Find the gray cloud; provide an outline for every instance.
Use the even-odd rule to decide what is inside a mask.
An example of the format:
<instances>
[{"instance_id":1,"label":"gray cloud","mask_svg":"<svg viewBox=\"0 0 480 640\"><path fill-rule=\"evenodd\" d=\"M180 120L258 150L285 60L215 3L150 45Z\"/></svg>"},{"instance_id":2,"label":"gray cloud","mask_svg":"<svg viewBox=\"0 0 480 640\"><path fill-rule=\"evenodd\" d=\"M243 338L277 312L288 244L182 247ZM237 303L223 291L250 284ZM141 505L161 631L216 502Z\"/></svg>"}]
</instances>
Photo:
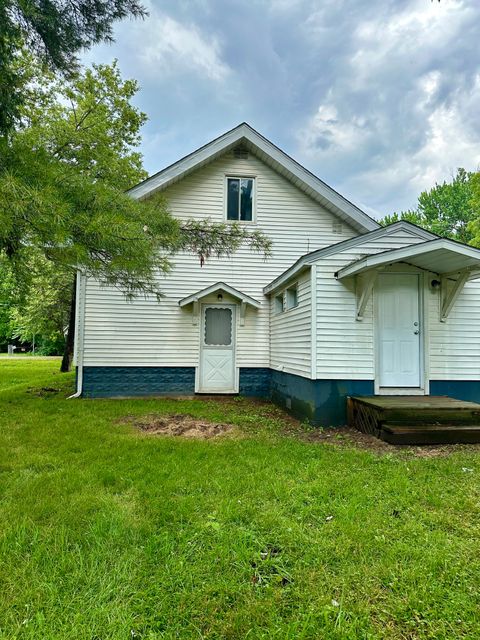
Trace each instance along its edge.
<instances>
[{"instance_id":1,"label":"gray cloud","mask_svg":"<svg viewBox=\"0 0 480 640\"><path fill-rule=\"evenodd\" d=\"M480 129L477 123L480 105L480 4L475 0L369 0L252 0L155 1L145 22L123 22L117 27L115 45L96 47L85 56L85 61L107 61L117 56L124 74L139 79L142 89L137 101L151 118L144 132L144 151L147 170L155 171L245 119L316 174L373 214L380 215L414 205L419 191L451 176L458 165L474 170L480 163Z\"/></svg>"}]
</instances>

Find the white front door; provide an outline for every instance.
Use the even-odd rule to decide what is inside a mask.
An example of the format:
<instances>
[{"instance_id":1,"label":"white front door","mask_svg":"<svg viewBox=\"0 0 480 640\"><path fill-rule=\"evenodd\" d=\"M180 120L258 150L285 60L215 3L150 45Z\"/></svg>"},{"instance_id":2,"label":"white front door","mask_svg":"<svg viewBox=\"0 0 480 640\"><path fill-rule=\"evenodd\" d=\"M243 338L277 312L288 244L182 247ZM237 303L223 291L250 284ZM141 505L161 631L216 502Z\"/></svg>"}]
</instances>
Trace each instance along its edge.
<instances>
[{"instance_id":1,"label":"white front door","mask_svg":"<svg viewBox=\"0 0 480 640\"><path fill-rule=\"evenodd\" d=\"M420 329L419 280L418 274L396 274L392 273L378 275L377 292L377 325L379 355L378 359L380 387L420 387L421 374L420 357L421 352L420 343Z\"/></svg>"},{"instance_id":2,"label":"white front door","mask_svg":"<svg viewBox=\"0 0 480 640\"><path fill-rule=\"evenodd\" d=\"M199 382L199 393L235 393L235 305L211 304L202 306L201 340Z\"/></svg>"}]
</instances>

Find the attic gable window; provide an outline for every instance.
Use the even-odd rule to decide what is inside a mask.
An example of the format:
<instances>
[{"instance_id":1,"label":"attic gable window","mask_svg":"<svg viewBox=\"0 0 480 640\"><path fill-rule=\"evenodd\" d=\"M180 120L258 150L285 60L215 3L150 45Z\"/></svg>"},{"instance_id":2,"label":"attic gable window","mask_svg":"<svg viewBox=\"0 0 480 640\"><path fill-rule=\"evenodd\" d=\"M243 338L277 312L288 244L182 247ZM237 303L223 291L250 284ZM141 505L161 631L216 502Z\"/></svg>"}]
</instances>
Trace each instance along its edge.
<instances>
[{"instance_id":1,"label":"attic gable window","mask_svg":"<svg viewBox=\"0 0 480 640\"><path fill-rule=\"evenodd\" d=\"M227 177L227 220L234 221L253 221L253 216L254 182L254 178L232 177Z\"/></svg>"}]
</instances>

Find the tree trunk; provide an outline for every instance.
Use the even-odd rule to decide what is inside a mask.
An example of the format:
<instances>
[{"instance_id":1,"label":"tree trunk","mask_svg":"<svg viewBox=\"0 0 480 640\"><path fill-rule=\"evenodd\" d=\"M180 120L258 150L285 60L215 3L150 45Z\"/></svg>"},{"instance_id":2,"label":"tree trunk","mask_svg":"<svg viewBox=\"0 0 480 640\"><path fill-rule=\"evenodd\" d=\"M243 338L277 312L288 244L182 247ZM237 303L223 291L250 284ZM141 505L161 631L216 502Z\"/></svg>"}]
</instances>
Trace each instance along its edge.
<instances>
[{"instance_id":1,"label":"tree trunk","mask_svg":"<svg viewBox=\"0 0 480 640\"><path fill-rule=\"evenodd\" d=\"M73 283L71 300L69 320L63 357L60 369L61 372L66 372L70 371L72 358L74 349L75 324L76 298L76 281L77 275L75 274L73 279Z\"/></svg>"}]
</instances>

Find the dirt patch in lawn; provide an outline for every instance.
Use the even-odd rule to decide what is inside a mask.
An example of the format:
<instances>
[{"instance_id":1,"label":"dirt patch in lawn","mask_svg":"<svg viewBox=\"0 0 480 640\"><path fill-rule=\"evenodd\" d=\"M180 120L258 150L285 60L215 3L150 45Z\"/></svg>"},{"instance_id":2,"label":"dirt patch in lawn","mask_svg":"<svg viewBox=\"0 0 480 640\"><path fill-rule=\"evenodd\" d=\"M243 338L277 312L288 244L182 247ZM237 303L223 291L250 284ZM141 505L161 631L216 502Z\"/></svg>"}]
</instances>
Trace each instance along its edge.
<instances>
[{"instance_id":1,"label":"dirt patch in lawn","mask_svg":"<svg viewBox=\"0 0 480 640\"><path fill-rule=\"evenodd\" d=\"M194 439L210 439L222 436L234 430L234 426L230 424L214 423L207 420L196 418L189 415L179 414L162 416L157 415L135 416L129 416L121 420L121 422L132 424L143 432L149 435L156 435L173 436Z\"/></svg>"},{"instance_id":2,"label":"dirt patch in lawn","mask_svg":"<svg viewBox=\"0 0 480 640\"><path fill-rule=\"evenodd\" d=\"M366 434L349 427L338 427L329 429L313 428L302 433L301 437L310 442L326 443L339 446L355 447L360 449L367 450L381 454L388 454L404 452L415 457L430 458L447 456L455 452L464 451L475 451L480 452L480 444L455 444L423 445L419 446L409 445L393 445L385 442L371 435Z\"/></svg>"}]
</instances>

